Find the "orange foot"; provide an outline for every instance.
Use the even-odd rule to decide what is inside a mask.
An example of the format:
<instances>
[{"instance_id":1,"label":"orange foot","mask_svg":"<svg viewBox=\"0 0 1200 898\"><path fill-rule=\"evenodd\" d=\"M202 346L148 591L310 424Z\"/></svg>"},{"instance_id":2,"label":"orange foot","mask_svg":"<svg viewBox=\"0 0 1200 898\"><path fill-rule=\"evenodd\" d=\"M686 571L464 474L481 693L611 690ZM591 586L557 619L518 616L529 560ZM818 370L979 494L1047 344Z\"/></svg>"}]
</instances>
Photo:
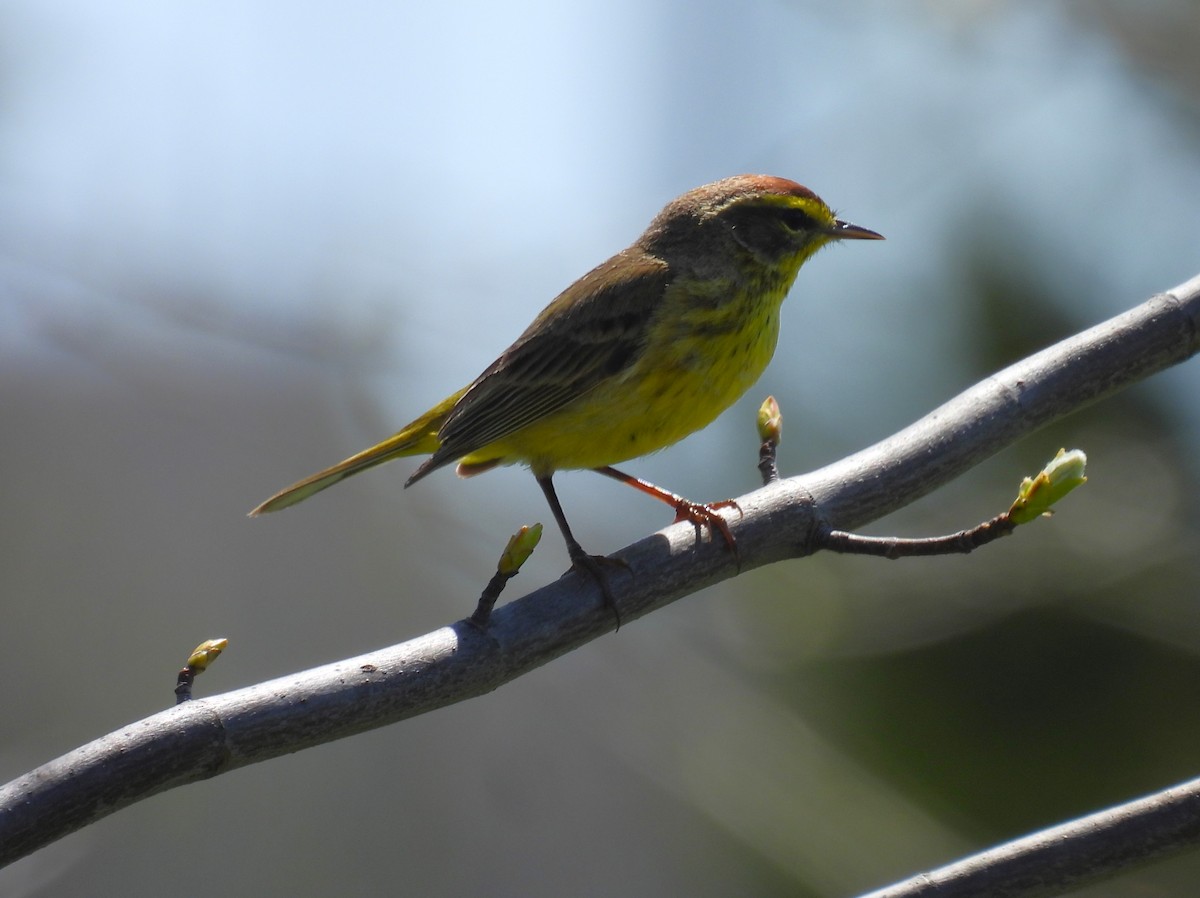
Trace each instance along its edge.
<instances>
[{"instance_id":1,"label":"orange foot","mask_svg":"<svg viewBox=\"0 0 1200 898\"><path fill-rule=\"evenodd\" d=\"M676 511L675 523L688 521L699 527L708 527L711 533L719 533L739 564L737 545L726 519L718 510L724 508L736 509L740 518L743 512L735 500L726 500L708 504L693 502L678 496L675 501L671 503Z\"/></svg>"},{"instance_id":2,"label":"orange foot","mask_svg":"<svg viewBox=\"0 0 1200 898\"><path fill-rule=\"evenodd\" d=\"M737 509L740 518L742 511L734 500L726 500L710 504L696 503L648 482L624 473L610 466L592 469L597 472L626 484L671 506L676 512L675 522L689 521L699 527L708 527L711 532L719 532L734 556L735 562L740 567L736 544L726 520L717 510L730 507Z\"/></svg>"}]
</instances>

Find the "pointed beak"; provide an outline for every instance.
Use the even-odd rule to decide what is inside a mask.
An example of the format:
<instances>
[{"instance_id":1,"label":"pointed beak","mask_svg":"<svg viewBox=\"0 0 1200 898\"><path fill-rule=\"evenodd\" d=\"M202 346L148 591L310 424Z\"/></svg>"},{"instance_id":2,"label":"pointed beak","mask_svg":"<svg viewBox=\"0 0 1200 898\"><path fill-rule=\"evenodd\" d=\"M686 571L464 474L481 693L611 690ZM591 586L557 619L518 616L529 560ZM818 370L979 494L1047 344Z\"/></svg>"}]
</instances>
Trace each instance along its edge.
<instances>
[{"instance_id":1,"label":"pointed beak","mask_svg":"<svg viewBox=\"0 0 1200 898\"><path fill-rule=\"evenodd\" d=\"M837 240L852 239L881 240L885 239L882 235L869 229L836 219L830 234L831 238Z\"/></svg>"}]
</instances>

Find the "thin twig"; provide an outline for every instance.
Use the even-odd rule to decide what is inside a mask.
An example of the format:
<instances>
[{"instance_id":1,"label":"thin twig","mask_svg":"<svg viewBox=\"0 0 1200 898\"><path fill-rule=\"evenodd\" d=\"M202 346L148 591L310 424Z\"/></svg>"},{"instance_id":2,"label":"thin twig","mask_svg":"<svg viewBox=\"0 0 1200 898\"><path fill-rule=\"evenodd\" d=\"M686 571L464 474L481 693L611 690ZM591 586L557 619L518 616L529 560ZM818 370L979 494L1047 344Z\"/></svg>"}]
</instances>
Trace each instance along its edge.
<instances>
[{"instance_id":1,"label":"thin twig","mask_svg":"<svg viewBox=\"0 0 1200 898\"><path fill-rule=\"evenodd\" d=\"M953 554L968 554L976 549L1012 532L1016 526L1005 512L968 530L942 536L918 538L883 537L861 535L832 529L819 538L820 548L842 554L863 555L893 559Z\"/></svg>"}]
</instances>

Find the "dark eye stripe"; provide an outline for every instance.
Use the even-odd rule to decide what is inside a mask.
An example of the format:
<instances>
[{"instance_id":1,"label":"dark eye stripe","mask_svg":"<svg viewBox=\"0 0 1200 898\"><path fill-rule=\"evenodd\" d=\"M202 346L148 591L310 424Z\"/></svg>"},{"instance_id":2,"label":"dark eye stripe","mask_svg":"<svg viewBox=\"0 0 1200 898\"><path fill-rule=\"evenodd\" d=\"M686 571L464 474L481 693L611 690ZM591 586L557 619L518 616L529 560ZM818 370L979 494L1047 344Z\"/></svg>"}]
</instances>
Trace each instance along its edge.
<instances>
[{"instance_id":1,"label":"dark eye stripe","mask_svg":"<svg viewBox=\"0 0 1200 898\"><path fill-rule=\"evenodd\" d=\"M790 229L794 231L807 230L813 230L817 228L817 224L814 218L804 211L797 209L787 209L782 214L782 219L785 225Z\"/></svg>"}]
</instances>

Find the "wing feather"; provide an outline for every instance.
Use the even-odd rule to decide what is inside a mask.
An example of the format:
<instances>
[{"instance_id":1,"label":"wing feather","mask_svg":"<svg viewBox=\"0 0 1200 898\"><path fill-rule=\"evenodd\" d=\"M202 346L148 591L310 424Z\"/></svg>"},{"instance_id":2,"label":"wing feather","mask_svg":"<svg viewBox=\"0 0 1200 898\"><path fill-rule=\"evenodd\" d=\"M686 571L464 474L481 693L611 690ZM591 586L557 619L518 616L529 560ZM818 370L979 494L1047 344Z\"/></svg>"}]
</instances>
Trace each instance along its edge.
<instances>
[{"instance_id":1,"label":"wing feather","mask_svg":"<svg viewBox=\"0 0 1200 898\"><path fill-rule=\"evenodd\" d=\"M469 388L456 404L439 433L440 447L427 464L430 470L477 451L565 407L632 365L644 349L650 319L661 306L661 299L671 280L666 264L641 251L627 250L590 272L557 297L528 328Z\"/></svg>"}]
</instances>

